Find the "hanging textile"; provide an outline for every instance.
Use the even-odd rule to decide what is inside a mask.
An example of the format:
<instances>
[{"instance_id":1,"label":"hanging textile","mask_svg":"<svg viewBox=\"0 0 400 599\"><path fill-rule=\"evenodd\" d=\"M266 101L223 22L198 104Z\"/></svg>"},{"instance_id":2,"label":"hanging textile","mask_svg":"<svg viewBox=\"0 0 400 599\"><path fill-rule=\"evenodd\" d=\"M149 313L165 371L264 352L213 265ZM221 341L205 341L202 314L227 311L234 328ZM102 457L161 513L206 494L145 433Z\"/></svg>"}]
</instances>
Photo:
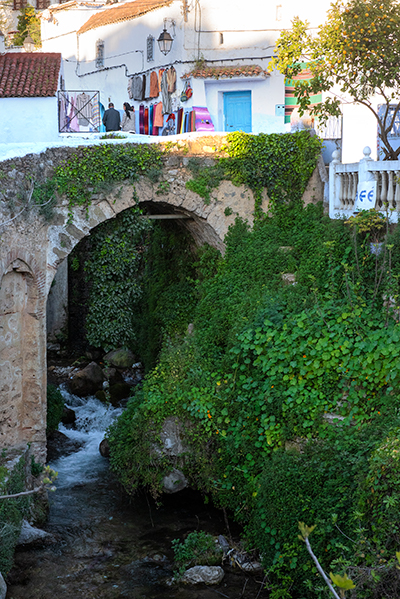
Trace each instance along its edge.
<instances>
[{"instance_id":1,"label":"hanging textile","mask_svg":"<svg viewBox=\"0 0 400 599\"><path fill-rule=\"evenodd\" d=\"M59 101L59 132L66 132L67 130L68 119L67 118L67 108L66 108L69 100L68 99L68 93L66 92L62 92Z\"/></svg>"},{"instance_id":2,"label":"hanging textile","mask_svg":"<svg viewBox=\"0 0 400 599\"><path fill-rule=\"evenodd\" d=\"M161 91L162 77L165 70L166 69L162 69L164 68L160 69L158 73L158 77L159 93L161 93Z\"/></svg>"},{"instance_id":3,"label":"hanging textile","mask_svg":"<svg viewBox=\"0 0 400 599\"><path fill-rule=\"evenodd\" d=\"M149 111L148 107L145 107L144 112L144 134L147 135L149 134Z\"/></svg>"},{"instance_id":4,"label":"hanging textile","mask_svg":"<svg viewBox=\"0 0 400 599\"><path fill-rule=\"evenodd\" d=\"M150 75L150 98L154 98L158 97L159 93L159 87L158 76L156 71L152 71Z\"/></svg>"},{"instance_id":5,"label":"hanging textile","mask_svg":"<svg viewBox=\"0 0 400 599\"><path fill-rule=\"evenodd\" d=\"M92 114L92 121L93 125L97 131L99 131L100 125L100 106L98 102L97 102L93 105Z\"/></svg>"},{"instance_id":6,"label":"hanging textile","mask_svg":"<svg viewBox=\"0 0 400 599\"><path fill-rule=\"evenodd\" d=\"M149 108L149 135L152 135L153 133L153 112L154 108L152 104L151 104Z\"/></svg>"},{"instance_id":7,"label":"hanging textile","mask_svg":"<svg viewBox=\"0 0 400 599\"><path fill-rule=\"evenodd\" d=\"M181 132L181 128L182 118L183 109L180 108L177 113L177 132L178 134Z\"/></svg>"},{"instance_id":8,"label":"hanging textile","mask_svg":"<svg viewBox=\"0 0 400 599\"><path fill-rule=\"evenodd\" d=\"M130 78L128 79L127 90L128 96L130 100L134 99L133 90L133 86L134 78Z\"/></svg>"},{"instance_id":9,"label":"hanging textile","mask_svg":"<svg viewBox=\"0 0 400 599\"><path fill-rule=\"evenodd\" d=\"M155 105L154 113L155 111L154 120L154 125L157 127L163 127L164 122L163 121L163 106L162 102L160 102Z\"/></svg>"},{"instance_id":10,"label":"hanging textile","mask_svg":"<svg viewBox=\"0 0 400 599\"><path fill-rule=\"evenodd\" d=\"M176 78L177 78L175 69L173 66L168 69L167 74L167 83L168 93L172 93L176 91Z\"/></svg>"},{"instance_id":11,"label":"hanging textile","mask_svg":"<svg viewBox=\"0 0 400 599\"><path fill-rule=\"evenodd\" d=\"M144 134L144 106L141 104L139 107L139 134Z\"/></svg>"},{"instance_id":12,"label":"hanging textile","mask_svg":"<svg viewBox=\"0 0 400 599\"><path fill-rule=\"evenodd\" d=\"M84 92L81 93L76 96L76 102L75 106L79 125L82 126L89 126L91 117L92 117L92 113L93 109L90 96Z\"/></svg>"},{"instance_id":13,"label":"hanging textile","mask_svg":"<svg viewBox=\"0 0 400 599\"><path fill-rule=\"evenodd\" d=\"M107 130L102 122L103 117L105 112L105 108L103 104L99 102L100 112L100 121L101 119L100 127L100 132L104 132Z\"/></svg>"},{"instance_id":14,"label":"hanging textile","mask_svg":"<svg viewBox=\"0 0 400 599\"><path fill-rule=\"evenodd\" d=\"M142 101L143 97L143 78L140 76L135 76L133 79L132 85L133 95L133 99L137 101Z\"/></svg>"},{"instance_id":15,"label":"hanging textile","mask_svg":"<svg viewBox=\"0 0 400 599\"><path fill-rule=\"evenodd\" d=\"M162 76L161 88L161 92L163 107L163 114L170 114L171 112L171 104L170 95L168 92L167 71L164 71L164 72Z\"/></svg>"},{"instance_id":16,"label":"hanging textile","mask_svg":"<svg viewBox=\"0 0 400 599\"><path fill-rule=\"evenodd\" d=\"M70 131L79 132L79 125L78 120L76 116L75 104L76 100L76 95L75 95L71 98L70 102L71 108L70 107L69 120L69 129Z\"/></svg>"},{"instance_id":17,"label":"hanging textile","mask_svg":"<svg viewBox=\"0 0 400 599\"><path fill-rule=\"evenodd\" d=\"M195 123L196 131L214 131L214 126L212 122L211 117L207 108L205 107L193 107L193 111L195 111L196 117Z\"/></svg>"},{"instance_id":18,"label":"hanging textile","mask_svg":"<svg viewBox=\"0 0 400 599\"><path fill-rule=\"evenodd\" d=\"M145 90L145 99L149 99L151 97L150 92L150 84L151 80L150 75L149 73L146 77Z\"/></svg>"}]
</instances>

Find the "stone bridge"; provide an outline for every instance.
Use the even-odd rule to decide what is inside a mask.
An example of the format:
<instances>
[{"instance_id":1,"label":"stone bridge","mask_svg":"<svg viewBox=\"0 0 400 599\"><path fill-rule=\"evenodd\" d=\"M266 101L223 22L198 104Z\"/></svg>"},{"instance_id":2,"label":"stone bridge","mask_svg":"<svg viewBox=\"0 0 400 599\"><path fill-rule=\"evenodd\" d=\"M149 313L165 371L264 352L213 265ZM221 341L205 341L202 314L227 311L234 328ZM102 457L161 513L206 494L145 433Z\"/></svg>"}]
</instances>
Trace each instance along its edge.
<instances>
[{"instance_id":1,"label":"stone bridge","mask_svg":"<svg viewBox=\"0 0 400 599\"><path fill-rule=\"evenodd\" d=\"M32 179L41 182L52 175L54 168L76 150L66 147L48 150L42 154L0 162L0 448L18 446L30 443L37 458L44 462L46 454L46 304L50 288L57 270L77 243L99 224L134 205L136 196L148 214L165 218L179 218L179 222L190 232L196 244L208 243L223 252L225 233L238 215L252 224L254 199L251 191L244 187L237 187L225 180L214 193L208 205L196 194L186 188L185 184L191 177L187 167L189 156L182 153L169 153L164 157L163 178L167 192L160 194L160 189L144 178L135 183L121 182L105 192L93 197L89 208L74 208L73 219L69 224L67 200L61 199L56 208L54 218L47 224L35 208L28 208L16 217L24 207L23 202ZM324 197L320 174L325 175L322 167L313 174L304 198L306 202ZM205 168L212 163L210 142L203 140L203 148L195 148ZM262 206L266 209L269 198L265 195Z\"/></svg>"}]
</instances>

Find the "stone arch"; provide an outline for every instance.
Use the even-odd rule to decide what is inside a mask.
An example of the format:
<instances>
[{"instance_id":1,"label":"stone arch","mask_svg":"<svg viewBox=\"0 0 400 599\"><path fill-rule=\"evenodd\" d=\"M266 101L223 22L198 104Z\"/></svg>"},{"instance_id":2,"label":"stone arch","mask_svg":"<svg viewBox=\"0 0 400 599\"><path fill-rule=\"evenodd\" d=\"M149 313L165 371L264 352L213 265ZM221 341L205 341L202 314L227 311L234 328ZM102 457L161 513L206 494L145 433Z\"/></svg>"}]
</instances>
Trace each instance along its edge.
<instances>
[{"instance_id":1,"label":"stone arch","mask_svg":"<svg viewBox=\"0 0 400 599\"><path fill-rule=\"evenodd\" d=\"M198 246L207 243L225 253L224 239L229 227L238 215L252 225L253 221L254 201L253 192L244 186L235 187L230 181L223 181L207 203L197 194L187 189L185 183L190 177L183 168L181 176L176 175L179 169L166 170L166 191L160 194L157 186L142 178L133 185L128 182L116 184L105 193L94 196L89 207L73 207L71 220L68 214L68 207L65 203L58 207L55 218L49 227L48 266L54 275L58 266L80 240L99 224L116 216L121 212L138 204L146 208L152 214L166 214L181 219L182 224L189 232ZM225 214L226 207L231 209ZM52 276L47 283L51 284ZM265 196L264 207L267 201Z\"/></svg>"},{"instance_id":2,"label":"stone arch","mask_svg":"<svg viewBox=\"0 0 400 599\"><path fill-rule=\"evenodd\" d=\"M45 362L45 333L42 316L44 312L43 292L44 278L35 273L36 265L32 268L25 252L9 252L7 266L2 269L0 287L0 395L1 399L0 410L0 447L14 447L30 443L35 454L40 459L45 459L46 401L43 401L42 392L46 382Z\"/></svg>"}]
</instances>

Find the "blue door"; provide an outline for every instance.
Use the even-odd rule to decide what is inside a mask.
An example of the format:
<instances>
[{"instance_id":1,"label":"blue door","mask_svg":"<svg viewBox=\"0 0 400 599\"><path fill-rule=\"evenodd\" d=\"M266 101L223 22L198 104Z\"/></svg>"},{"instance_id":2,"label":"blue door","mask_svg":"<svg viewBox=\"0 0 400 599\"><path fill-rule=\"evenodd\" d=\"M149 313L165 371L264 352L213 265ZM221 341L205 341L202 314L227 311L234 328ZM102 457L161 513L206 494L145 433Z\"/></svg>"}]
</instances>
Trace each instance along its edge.
<instances>
[{"instance_id":1,"label":"blue door","mask_svg":"<svg viewBox=\"0 0 400 599\"><path fill-rule=\"evenodd\" d=\"M236 131L240 130L249 133L252 131L251 115L251 91L239 91L235 92L224 92L224 113L225 131Z\"/></svg>"}]
</instances>

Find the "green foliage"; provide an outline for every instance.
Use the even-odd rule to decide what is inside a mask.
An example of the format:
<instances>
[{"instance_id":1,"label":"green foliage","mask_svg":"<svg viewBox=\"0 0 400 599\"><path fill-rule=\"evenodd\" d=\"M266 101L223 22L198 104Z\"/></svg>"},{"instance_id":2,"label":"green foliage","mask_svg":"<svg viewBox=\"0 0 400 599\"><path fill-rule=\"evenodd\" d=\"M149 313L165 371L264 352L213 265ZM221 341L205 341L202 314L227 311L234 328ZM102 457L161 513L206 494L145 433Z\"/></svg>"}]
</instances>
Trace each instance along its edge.
<instances>
[{"instance_id":1,"label":"green foliage","mask_svg":"<svg viewBox=\"0 0 400 599\"><path fill-rule=\"evenodd\" d=\"M166 223L162 225L156 224L149 235L142 281L143 294L137 311L134 325L137 332L137 341L136 350L141 357L147 370L154 366L163 343L168 338L183 335L186 331L188 325L193 319L196 297L195 283L193 279L195 272L196 253L191 244L191 240L187 233L173 223Z\"/></svg>"},{"instance_id":2,"label":"green foliage","mask_svg":"<svg viewBox=\"0 0 400 599\"><path fill-rule=\"evenodd\" d=\"M217 545L213 536L203 531L195 531L187 535L186 539L181 543L178 538L172 541L172 547L174 551L174 559L177 569L175 576L180 577L189 568L199 565L215 565L221 563L222 555L222 549Z\"/></svg>"},{"instance_id":3,"label":"green foliage","mask_svg":"<svg viewBox=\"0 0 400 599\"><path fill-rule=\"evenodd\" d=\"M154 182L161 172L162 164L162 152L156 145L110 144L102 144L102 145L78 148L75 154L56 168L54 176L36 187L35 197L44 198L54 195L65 195L68 201L70 219L72 216L72 207L77 206L89 206L93 195L104 191L106 185L118 181L130 180L133 184L141 176L147 176Z\"/></svg>"},{"instance_id":4,"label":"green foliage","mask_svg":"<svg viewBox=\"0 0 400 599\"><path fill-rule=\"evenodd\" d=\"M305 60L311 73L311 80L300 79L294 81L295 95L300 107L300 112L310 109L310 113L324 119L329 115L340 116L340 98L336 96L326 94L326 98L322 103L312 106L311 97L322 92L328 92L335 87L355 102L367 107L374 114L377 121L386 159L398 160L400 149L393 149L388 138L400 106L399 100L400 80L398 76L400 6L395 0L352 0L345 2L338 0L332 4L325 23L320 26L317 33L309 31L308 24L296 17L292 23L292 29L283 31L278 39L275 51L277 56L270 64L291 79L301 71L301 62ZM376 95L380 97L385 109L378 115L375 99ZM396 105L395 111L390 111L389 106L392 102Z\"/></svg>"},{"instance_id":5,"label":"green foliage","mask_svg":"<svg viewBox=\"0 0 400 599\"><path fill-rule=\"evenodd\" d=\"M36 478L37 477L42 473L43 469L43 465L39 463L37 463L33 455L31 457L31 470L32 476Z\"/></svg>"},{"instance_id":6,"label":"green foliage","mask_svg":"<svg viewBox=\"0 0 400 599\"><path fill-rule=\"evenodd\" d=\"M14 35L13 43L17 46L22 46L26 37L30 35L34 42L36 48L41 48L41 37L40 20L36 15L36 11L32 5L28 4L22 7L19 14L17 27L18 33Z\"/></svg>"},{"instance_id":7,"label":"green foliage","mask_svg":"<svg viewBox=\"0 0 400 599\"><path fill-rule=\"evenodd\" d=\"M20 533L21 525L23 518L27 516L31 500L29 496L10 499L0 501L0 571L4 576L8 573L12 566L15 547ZM14 494L25 490L25 459L22 457L9 475L6 481L0 477L0 494Z\"/></svg>"},{"instance_id":8,"label":"green foliage","mask_svg":"<svg viewBox=\"0 0 400 599\"><path fill-rule=\"evenodd\" d=\"M143 484L158 496L163 476L179 466L192 486L212 496L216 504L229 509L236 519L245 523L248 543L261 551L272 598L325 597L326 590L316 577L315 565L297 536L298 520L318 525L312 540L324 569L343 575L348 572L362 599L382 599L385 585L396 596L393 572L400 525L396 515L397 495L397 440L400 421L396 406L400 391L398 300L398 278L400 274L400 232L389 232L386 220L378 215L361 215L355 222L330 221L319 206L301 207L301 188L305 183L294 165L293 190L271 182L268 192L275 203L269 218L260 219L252 230L238 218L227 234L224 258L209 246L192 255L183 238L164 228L154 228L146 260L143 300L138 315L161 349L158 361L120 419L110 427L111 466L130 494ZM179 420L187 452L175 460L154 452L164 420L171 417ZM238 182L257 181L257 173L240 160L253 142L241 133L236 140L244 145L229 160L243 165ZM370 242L377 232L383 241L382 252L371 255ZM296 285L287 285L281 275L295 273ZM294 137L298 149L308 137ZM259 171L267 182L270 170ZM185 334L188 323L193 323L191 334ZM312 170L312 153L310 149L308 168Z\"/></svg>"},{"instance_id":9,"label":"green foliage","mask_svg":"<svg viewBox=\"0 0 400 599\"><path fill-rule=\"evenodd\" d=\"M85 264L86 277L91 286L90 290L89 309L86 321L87 339L94 347L101 347L107 350L121 346L132 346L136 339L135 329L133 325L142 293L141 280L143 268L143 255L147 235L152 225L148 220L141 218L139 209L131 209L122 213L118 219L99 226L93 234L92 252Z\"/></svg>"},{"instance_id":10,"label":"green foliage","mask_svg":"<svg viewBox=\"0 0 400 599\"><path fill-rule=\"evenodd\" d=\"M210 194L213 189L217 188L223 179L226 178L226 171L222 162L216 162L213 166L206 168L201 168L201 164L199 160L195 158L191 158L188 163L188 167L194 175L194 178L190 180L186 183L186 187L190 190L196 193L203 198L206 205L210 204Z\"/></svg>"},{"instance_id":11,"label":"green foliage","mask_svg":"<svg viewBox=\"0 0 400 599\"><path fill-rule=\"evenodd\" d=\"M398 509L400 497L400 480L399 475L400 449L399 428L393 428L389 435L376 449L370 457L368 473L362 484L358 506L358 510L362 515L361 521L367 526L368 535L372 544L378 546L384 541L385 549L392 553L400 544L400 521Z\"/></svg>"},{"instance_id":12,"label":"green foliage","mask_svg":"<svg viewBox=\"0 0 400 599\"><path fill-rule=\"evenodd\" d=\"M107 133L101 136L100 135L100 139L126 139L127 137L128 136L120 133L121 132L115 131L113 132Z\"/></svg>"},{"instance_id":13,"label":"green foliage","mask_svg":"<svg viewBox=\"0 0 400 599\"><path fill-rule=\"evenodd\" d=\"M190 159L188 166L195 177L186 183L186 187L201 196L206 203L210 203L210 193L224 179L230 179L235 185L246 184L255 194L255 213L258 218L262 216L261 206L262 190L266 188L270 202L269 210L277 212L290 208L298 207L321 150L321 142L316 136L312 137L308 132L303 131L292 134L266 134L252 135L241 132L228 133L225 151L228 157L220 158L212 167L201 168L198 159Z\"/></svg>"},{"instance_id":14,"label":"green foliage","mask_svg":"<svg viewBox=\"0 0 400 599\"><path fill-rule=\"evenodd\" d=\"M311 136L306 130L292 134L268 134L251 135L240 132L231 133L227 137L227 151L229 158L222 160L226 170L226 178L230 178L237 185L244 184L251 188L255 195L255 215L261 217L261 197L262 189L266 188L270 203L270 210L276 213L286 212L288 208L299 207L301 203L301 199L311 175L315 168L318 157L321 151L321 140L315 136Z\"/></svg>"},{"instance_id":15,"label":"green foliage","mask_svg":"<svg viewBox=\"0 0 400 599\"><path fill-rule=\"evenodd\" d=\"M53 431L57 429L62 417L64 406L64 400L58 388L53 385L48 384L47 389L47 418L46 433L49 434Z\"/></svg>"}]
</instances>

